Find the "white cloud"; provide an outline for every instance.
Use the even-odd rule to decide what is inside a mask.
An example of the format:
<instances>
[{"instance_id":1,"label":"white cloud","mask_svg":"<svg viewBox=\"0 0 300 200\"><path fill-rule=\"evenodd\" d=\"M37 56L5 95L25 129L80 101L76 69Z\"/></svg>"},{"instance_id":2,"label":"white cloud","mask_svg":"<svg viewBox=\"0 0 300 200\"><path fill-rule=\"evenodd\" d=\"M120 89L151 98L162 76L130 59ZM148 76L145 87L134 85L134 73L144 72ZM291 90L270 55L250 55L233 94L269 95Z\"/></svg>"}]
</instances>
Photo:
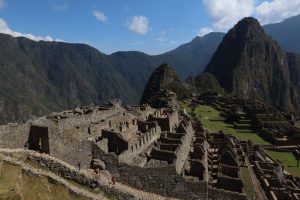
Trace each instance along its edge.
<instances>
[{"instance_id":1,"label":"white cloud","mask_svg":"<svg viewBox=\"0 0 300 200\"><path fill-rule=\"evenodd\" d=\"M58 10L62 11L67 9L68 7L68 3L67 2L63 2L63 3L55 5L54 4L54 9L57 10Z\"/></svg>"},{"instance_id":2,"label":"white cloud","mask_svg":"<svg viewBox=\"0 0 300 200\"><path fill-rule=\"evenodd\" d=\"M198 36L202 36L201 37L211 32L213 32L213 29L212 29L208 27L203 27L205 28L201 28L198 34Z\"/></svg>"},{"instance_id":3,"label":"white cloud","mask_svg":"<svg viewBox=\"0 0 300 200\"><path fill-rule=\"evenodd\" d=\"M98 21L102 22L106 22L107 21L107 17L106 16L103 12L96 10L94 10L93 13L94 17L95 16Z\"/></svg>"},{"instance_id":4,"label":"white cloud","mask_svg":"<svg viewBox=\"0 0 300 200\"><path fill-rule=\"evenodd\" d=\"M42 37L44 36L36 36L30 33L23 33L12 31L8 26L4 19L0 18L0 33L8 34L14 37L25 37L35 41L41 41L39 40L48 41L63 41L59 39L53 39L52 37L48 36Z\"/></svg>"},{"instance_id":5,"label":"white cloud","mask_svg":"<svg viewBox=\"0 0 300 200\"><path fill-rule=\"evenodd\" d=\"M127 28L131 31L138 34L144 35L148 33L150 29L149 25L149 21L146 17L142 16L134 16L128 20L127 24Z\"/></svg>"},{"instance_id":6,"label":"white cloud","mask_svg":"<svg viewBox=\"0 0 300 200\"><path fill-rule=\"evenodd\" d=\"M266 0L260 1L254 0L202 0L208 14L213 23L212 27L205 27L200 30L199 35L203 35L209 31L226 31L234 25L241 19L245 17L252 16L258 19L261 24L275 23L283 20L289 17L294 16L300 14L300 0Z\"/></svg>"},{"instance_id":7,"label":"white cloud","mask_svg":"<svg viewBox=\"0 0 300 200\"><path fill-rule=\"evenodd\" d=\"M245 17L249 16L254 12L255 8L255 1L253 0L203 0L203 2L204 6L205 6L210 18L213 20L213 27L219 30L225 30L231 27L239 20Z\"/></svg>"},{"instance_id":8,"label":"white cloud","mask_svg":"<svg viewBox=\"0 0 300 200\"><path fill-rule=\"evenodd\" d=\"M265 24L279 22L287 18L292 16L299 15L300 13L300 0L275 0L271 1L265 1L256 7L256 11L255 16L259 19L262 24Z\"/></svg>"},{"instance_id":9,"label":"white cloud","mask_svg":"<svg viewBox=\"0 0 300 200\"><path fill-rule=\"evenodd\" d=\"M167 35L166 34L166 31L164 29L160 31L160 35L163 36Z\"/></svg>"},{"instance_id":10,"label":"white cloud","mask_svg":"<svg viewBox=\"0 0 300 200\"><path fill-rule=\"evenodd\" d=\"M166 40L166 38L162 37L160 37L156 39L158 42L165 42Z\"/></svg>"},{"instance_id":11,"label":"white cloud","mask_svg":"<svg viewBox=\"0 0 300 200\"><path fill-rule=\"evenodd\" d=\"M0 8L4 7L6 3L6 1L4 0L0 0Z\"/></svg>"}]
</instances>

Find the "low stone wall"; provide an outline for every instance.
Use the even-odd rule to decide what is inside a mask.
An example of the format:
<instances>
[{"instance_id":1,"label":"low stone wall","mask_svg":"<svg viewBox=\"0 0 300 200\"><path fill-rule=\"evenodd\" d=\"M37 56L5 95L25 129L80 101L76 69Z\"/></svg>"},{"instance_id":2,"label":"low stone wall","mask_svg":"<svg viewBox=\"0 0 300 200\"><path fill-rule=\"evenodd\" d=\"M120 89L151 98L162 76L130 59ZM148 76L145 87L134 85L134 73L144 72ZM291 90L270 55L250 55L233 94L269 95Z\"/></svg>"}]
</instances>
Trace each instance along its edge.
<instances>
[{"instance_id":1,"label":"low stone wall","mask_svg":"<svg viewBox=\"0 0 300 200\"><path fill-rule=\"evenodd\" d=\"M108 194L108 193L113 195L117 197L118 199L125 200L132 198L132 196L127 194L122 193L114 188L108 187L104 185L100 185L97 180L96 180L91 177L89 177L81 172L66 166L60 162L55 160L49 159L46 157L41 156L37 156L30 154L29 156L28 154L28 159L42 166L44 166L54 173L66 179L68 179L76 182L84 186L92 188L96 188L97 187L102 191Z\"/></svg>"}]
</instances>

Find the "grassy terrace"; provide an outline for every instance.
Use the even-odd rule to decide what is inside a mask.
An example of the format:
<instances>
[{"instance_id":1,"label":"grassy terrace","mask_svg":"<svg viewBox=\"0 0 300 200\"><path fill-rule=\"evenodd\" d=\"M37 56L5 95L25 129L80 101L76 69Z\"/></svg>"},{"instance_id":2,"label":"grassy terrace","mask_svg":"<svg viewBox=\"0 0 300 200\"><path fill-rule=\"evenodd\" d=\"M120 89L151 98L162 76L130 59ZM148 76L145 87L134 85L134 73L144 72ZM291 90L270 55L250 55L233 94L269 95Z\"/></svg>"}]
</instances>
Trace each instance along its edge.
<instances>
[{"instance_id":1,"label":"grassy terrace","mask_svg":"<svg viewBox=\"0 0 300 200\"><path fill-rule=\"evenodd\" d=\"M28 199L32 200L39 199L52 199L50 200L63 199L69 200L73 199L78 200L83 200L87 198L76 197L69 193L68 189L63 186L59 184L54 184L50 183L46 177L31 175L22 172L21 167L17 166L3 162L0 157L0 199Z\"/></svg>"},{"instance_id":2,"label":"grassy terrace","mask_svg":"<svg viewBox=\"0 0 300 200\"><path fill-rule=\"evenodd\" d=\"M300 177L300 168L298 167L297 166L297 161L294 156L293 153L289 152L282 152L270 150L265 149L265 150L273 159L278 160L284 165L286 171L287 171L296 176Z\"/></svg>"},{"instance_id":3,"label":"grassy terrace","mask_svg":"<svg viewBox=\"0 0 300 200\"><path fill-rule=\"evenodd\" d=\"M199 105L195 108L194 112L199 118L202 123L204 127L213 132L216 132L221 130L225 133L227 134L231 134L237 138L245 140L249 140L257 144L269 144L269 143L255 133L253 130L249 129L245 129L241 130L237 129L234 128L233 124L225 123L223 118L220 116L220 112L213 108L209 106L203 105ZM192 109L188 107L186 103L185 102L184 107L188 113L192 113Z\"/></svg>"},{"instance_id":4,"label":"grassy terrace","mask_svg":"<svg viewBox=\"0 0 300 200\"><path fill-rule=\"evenodd\" d=\"M241 174L243 181L244 185L244 189L246 194L248 198L249 199L257 199L257 197L252 180L251 179L251 175L248 168L243 166L241 168Z\"/></svg>"},{"instance_id":5,"label":"grassy terrace","mask_svg":"<svg viewBox=\"0 0 300 200\"><path fill-rule=\"evenodd\" d=\"M225 123L223 118L220 116L220 112L213 108L209 106L203 105L199 105L195 108L194 112L200 120L205 128L209 130L214 132L222 130L227 134L231 134L237 138L243 139L245 140L249 140L256 144L270 144L258 135L252 130L248 130L242 129L244 130L235 129L232 124ZM296 176L300 177L300 168L297 167L297 161L294 156L291 152L282 152L271 150L266 149L266 151L273 159L278 160L284 165L286 170L292 174ZM192 112L191 108L188 105L187 101L183 102L183 106L190 115ZM247 194L252 194L250 187L246 187L246 191L248 190Z\"/></svg>"}]
</instances>

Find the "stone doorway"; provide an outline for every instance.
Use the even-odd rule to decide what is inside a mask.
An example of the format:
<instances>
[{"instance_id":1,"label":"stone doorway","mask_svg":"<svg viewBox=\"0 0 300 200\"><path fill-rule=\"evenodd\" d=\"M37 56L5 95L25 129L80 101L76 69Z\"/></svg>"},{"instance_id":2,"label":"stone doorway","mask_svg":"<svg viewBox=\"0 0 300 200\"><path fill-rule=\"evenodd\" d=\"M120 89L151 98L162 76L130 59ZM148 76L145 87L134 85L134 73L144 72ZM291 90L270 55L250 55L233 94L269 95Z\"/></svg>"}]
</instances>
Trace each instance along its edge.
<instances>
[{"instance_id":1,"label":"stone doorway","mask_svg":"<svg viewBox=\"0 0 300 200\"><path fill-rule=\"evenodd\" d=\"M49 142L48 127L36 126L31 126L28 141L28 148L31 150L38 151L42 153L45 153L50 154Z\"/></svg>"}]
</instances>

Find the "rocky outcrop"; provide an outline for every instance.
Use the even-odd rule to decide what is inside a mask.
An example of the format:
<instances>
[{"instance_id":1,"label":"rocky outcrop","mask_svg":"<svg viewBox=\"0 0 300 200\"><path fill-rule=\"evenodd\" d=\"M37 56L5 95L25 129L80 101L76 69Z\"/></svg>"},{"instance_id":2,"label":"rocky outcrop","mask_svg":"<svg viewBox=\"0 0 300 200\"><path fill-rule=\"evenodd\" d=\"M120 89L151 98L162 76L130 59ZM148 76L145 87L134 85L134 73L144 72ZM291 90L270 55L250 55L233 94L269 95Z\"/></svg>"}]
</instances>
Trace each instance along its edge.
<instances>
[{"instance_id":1,"label":"rocky outcrop","mask_svg":"<svg viewBox=\"0 0 300 200\"><path fill-rule=\"evenodd\" d=\"M99 159L92 159L91 166L91 168L97 170L95 169L104 170L106 169L105 164L104 162Z\"/></svg>"},{"instance_id":2,"label":"rocky outcrop","mask_svg":"<svg viewBox=\"0 0 300 200\"><path fill-rule=\"evenodd\" d=\"M143 104L151 102L151 98L157 93L163 90L167 89L171 90L175 92L179 98L181 98L188 95L186 89L177 76L172 68L167 64L162 64L153 72L148 82L144 91L141 99L140 104Z\"/></svg>"}]
</instances>

